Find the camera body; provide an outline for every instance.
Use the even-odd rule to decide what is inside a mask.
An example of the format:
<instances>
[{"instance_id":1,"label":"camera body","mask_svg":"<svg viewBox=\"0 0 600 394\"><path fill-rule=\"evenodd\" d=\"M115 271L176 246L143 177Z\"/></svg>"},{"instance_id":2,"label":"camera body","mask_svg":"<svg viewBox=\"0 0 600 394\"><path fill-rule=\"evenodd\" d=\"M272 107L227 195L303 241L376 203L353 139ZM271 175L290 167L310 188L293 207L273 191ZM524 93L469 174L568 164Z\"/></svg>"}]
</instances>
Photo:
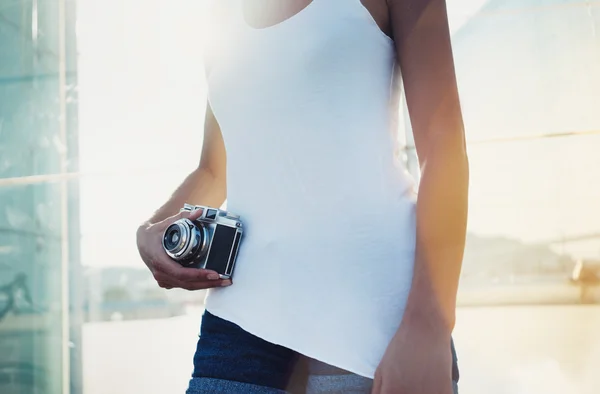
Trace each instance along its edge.
<instances>
[{"instance_id":1,"label":"camera body","mask_svg":"<svg viewBox=\"0 0 600 394\"><path fill-rule=\"evenodd\" d=\"M232 277L239 247L243 232L243 227L239 216L223 210L208 207L185 204L181 211L193 212L201 208L203 215L193 220L183 218L172 223L164 232L162 240L163 247L168 256L183 266L216 271L222 279L228 279Z\"/></svg>"}]
</instances>

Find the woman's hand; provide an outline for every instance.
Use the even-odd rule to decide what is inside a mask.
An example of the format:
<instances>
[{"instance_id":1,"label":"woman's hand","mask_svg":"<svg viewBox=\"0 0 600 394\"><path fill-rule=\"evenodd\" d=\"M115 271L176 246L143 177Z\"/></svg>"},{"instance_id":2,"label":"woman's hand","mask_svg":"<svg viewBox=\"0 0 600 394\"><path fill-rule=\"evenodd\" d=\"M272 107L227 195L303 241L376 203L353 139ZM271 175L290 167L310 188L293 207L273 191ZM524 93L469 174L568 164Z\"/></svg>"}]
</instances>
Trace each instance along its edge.
<instances>
[{"instance_id":1,"label":"woman's hand","mask_svg":"<svg viewBox=\"0 0 600 394\"><path fill-rule=\"evenodd\" d=\"M188 290L195 290L226 286L231 285L231 280L221 280L217 272L203 269L187 268L182 266L170 258L163 249L162 242L163 233L168 226L177 220L183 218L187 218L194 220L202 214L202 210L197 210L192 213L185 211L157 223L150 225L143 225L138 228L137 235L137 243L139 254L152 273L159 286L166 289L176 288L180 288Z\"/></svg>"},{"instance_id":2,"label":"woman's hand","mask_svg":"<svg viewBox=\"0 0 600 394\"><path fill-rule=\"evenodd\" d=\"M453 394L452 372L451 335L438 327L434 327L427 324L416 324L413 320L412 324L402 324L400 328L390 343L382 360L376 372L372 394Z\"/></svg>"}]
</instances>

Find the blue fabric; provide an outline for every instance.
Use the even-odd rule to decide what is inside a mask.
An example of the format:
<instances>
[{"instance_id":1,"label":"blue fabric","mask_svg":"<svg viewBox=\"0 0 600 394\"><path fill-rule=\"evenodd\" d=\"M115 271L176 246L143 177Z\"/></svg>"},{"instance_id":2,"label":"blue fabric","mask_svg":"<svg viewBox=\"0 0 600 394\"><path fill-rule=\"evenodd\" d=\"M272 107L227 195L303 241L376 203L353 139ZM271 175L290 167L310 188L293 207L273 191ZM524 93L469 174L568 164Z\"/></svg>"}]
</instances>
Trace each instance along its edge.
<instances>
[{"instance_id":1,"label":"blue fabric","mask_svg":"<svg viewBox=\"0 0 600 394\"><path fill-rule=\"evenodd\" d=\"M356 375L351 374L347 375L323 376L325 375L309 375L308 382L304 391L284 391L263 386L259 386L250 384L211 378L193 378L190 382L190 384L186 394L297 394L371 394L372 386L372 380ZM453 394L459 394L457 382L452 381Z\"/></svg>"},{"instance_id":2,"label":"blue fabric","mask_svg":"<svg viewBox=\"0 0 600 394\"><path fill-rule=\"evenodd\" d=\"M272 344L245 331L237 325L213 315L206 310L202 319L200 334L194 359L194 371L192 376L196 378L203 377L221 379L275 388L283 390L287 385L299 357L298 353L284 347Z\"/></svg>"},{"instance_id":3,"label":"blue fabric","mask_svg":"<svg viewBox=\"0 0 600 394\"><path fill-rule=\"evenodd\" d=\"M287 391L256 385L220 379L208 378L192 378L185 394L288 394Z\"/></svg>"},{"instance_id":4,"label":"blue fabric","mask_svg":"<svg viewBox=\"0 0 600 394\"><path fill-rule=\"evenodd\" d=\"M205 310L202 321L200 334L194 359L194 369L187 394L222 393L274 394L295 393L317 394L322 393L344 393L369 394L372 380L303 356L287 348L270 343L245 331L235 324L220 318ZM456 383L459 379L455 347L452 342L454 392L458 393Z\"/></svg>"}]
</instances>

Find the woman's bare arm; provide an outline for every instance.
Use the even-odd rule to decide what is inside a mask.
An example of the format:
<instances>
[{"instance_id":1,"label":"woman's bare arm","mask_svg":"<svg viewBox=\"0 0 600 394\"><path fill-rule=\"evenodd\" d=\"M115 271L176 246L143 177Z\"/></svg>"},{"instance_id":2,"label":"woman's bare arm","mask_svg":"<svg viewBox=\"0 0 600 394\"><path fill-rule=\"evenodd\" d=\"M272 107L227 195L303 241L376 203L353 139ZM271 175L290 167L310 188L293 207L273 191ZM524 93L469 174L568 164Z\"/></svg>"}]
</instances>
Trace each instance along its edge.
<instances>
[{"instance_id":1,"label":"woman's bare arm","mask_svg":"<svg viewBox=\"0 0 600 394\"><path fill-rule=\"evenodd\" d=\"M437 318L451 330L454 326L456 297L466 236L468 189L469 174L464 131L449 30L445 0L388 0L392 28L397 50L397 57L402 75L413 132L422 173L417 200L417 238L416 261L412 290L408 301L406 318L410 319L415 314Z\"/></svg>"},{"instance_id":2,"label":"woman's bare arm","mask_svg":"<svg viewBox=\"0 0 600 394\"><path fill-rule=\"evenodd\" d=\"M207 104L204 131L204 142L198 167L191 172L166 203L157 210L148 221L147 224L159 222L178 213L185 203L215 207L220 207L226 199L226 153L223 139L220 128L209 104Z\"/></svg>"},{"instance_id":3,"label":"woman's bare arm","mask_svg":"<svg viewBox=\"0 0 600 394\"><path fill-rule=\"evenodd\" d=\"M163 233L168 226L177 219L184 217L194 219L202 211L197 211L193 213L179 212L185 203L216 207L220 207L226 198L226 154L223 140L219 126L209 105L207 106L202 154L198 167L192 171L164 205L154 213L151 218L139 226L136 234L138 250L142 259L152 273L159 286L166 288L181 288L189 290L194 290L231 285L231 280L220 280L219 275L215 272L202 269L194 269L186 268L175 262L166 254L161 244Z\"/></svg>"}]
</instances>

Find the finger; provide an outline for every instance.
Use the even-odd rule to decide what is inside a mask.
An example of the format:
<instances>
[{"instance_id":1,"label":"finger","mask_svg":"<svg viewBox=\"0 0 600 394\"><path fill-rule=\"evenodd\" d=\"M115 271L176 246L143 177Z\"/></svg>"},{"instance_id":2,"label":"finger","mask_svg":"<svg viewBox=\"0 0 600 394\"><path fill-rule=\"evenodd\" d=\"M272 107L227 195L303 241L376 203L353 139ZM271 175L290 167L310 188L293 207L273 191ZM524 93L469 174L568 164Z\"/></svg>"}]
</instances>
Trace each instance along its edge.
<instances>
[{"instance_id":1,"label":"finger","mask_svg":"<svg viewBox=\"0 0 600 394\"><path fill-rule=\"evenodd\" d=\"M191 291L208 289L212 288L225 287L229 286L233 283L228 279L226 280L211 281L195 282L187 282L180 283L178 287L187 290Z\"/></svg>"},{"instance_id":2,"label":"finger","mask_svg":"<svg viewBox=\"0 0 600 394\"><path fill-rule=\"evenodd\" d=\"M180 288L188 290L196 290L212 288L217 287L225 287L231 285L232 283L231 279L223 280L213 280L205 281L205 280L189 282L184 282L174 279L159 271L156 271L153 275L159 286L166 289L175 288Z\"/></svg>"},{"instance_id":3,"label":"finger","mask_svg":"<svg viewBox=\"0 0 600 394\"><path fill-rule=\"evenodd\" d=\"M371 392L371 394L379 394L381 391L381 381L377 376L374 380L373 385Z\"/></svg>"},{"instance_id":4,"label":"finger","mask_svg":"<svg viewBox=\"0 0 600 394\"><path fill-rule=\"evenodd\" d=\"M219 274L215 271L188 267L184 267L169 258L165 253L161 258L156 260L153 265L156 271L158 271L164 274L170 279L179 282L194 282L219 280L220 278Z\"/></svg>"},{"instance_id":5,"label":"finger","mask_svg":"<svg viewBox=\"0 0 600 394\"><path fill-rule=\"evenodd\" d=\"M154 224L153 227L160 231L164 231L168 227L176 221L183 218L188 218L190 214L198 215L196 211L192 213L188 211L180 211L180 212L161 221Z\"/></svg>"},{"instance_id":6,"label":"finger","mask_svg":"<svg viewBox=\"0 0 600 394\"><path fill-rule=\"evenodd\" d=\"M175 281L172 280L167 276L163 273L155 270L153 273L153 276L159 287L167 289L170 289L174 287L177 287Z\"/></svg>"},{"instance_id":7,"label":"finger","mask_svg":"<svg viewBox=\"0 0 600 394\"><path fill-rule=\"evenodd\" d=\"M174 222L178 220L183 218L187 218L191 220L194 220L198 218L202 215L203 209L196 209L191 212L186 210L178 212L179 213L168 218L159 223L161 229L165 229Z\"/></svg>"},{"instance_id":8,"label":"finger","mask_svg":"<svg viewBox=\"0 0 600 394\"><path fill-rule=\"evenodd\" d=\"M159 273L157 281L160 287L167 289L175 288L179 288L191 291L198 290L221 287L225 287L229 286L233 283L230 279L224 280L208 281L186 282L182 282L170 279L164 279Z\"/></svg>"},{"instance_id":9,"label":"finger","mask_svg":"<svg viewBox=\"0 0 600 394\"><path fill-rule=\"evenodd\" d=\"M181 217L186 217L191 220L194 220L198 218L202 215L203 211L202 207L198 209L195 209L195 210L191 212L187 211L182 212L182 213L184 216Z\"/></svg>"},{"instance_id":10,"label":"finger","mask_svg":"<svg viewBox=\"0 0 600 394\"><path fill-rule=\"evenodd\" d=\"M159 286L160 287L164 289L169 290L174 288L177 287L176 285L169 282L157 281L157 282Z\"/></svg>"}]
</instances>

